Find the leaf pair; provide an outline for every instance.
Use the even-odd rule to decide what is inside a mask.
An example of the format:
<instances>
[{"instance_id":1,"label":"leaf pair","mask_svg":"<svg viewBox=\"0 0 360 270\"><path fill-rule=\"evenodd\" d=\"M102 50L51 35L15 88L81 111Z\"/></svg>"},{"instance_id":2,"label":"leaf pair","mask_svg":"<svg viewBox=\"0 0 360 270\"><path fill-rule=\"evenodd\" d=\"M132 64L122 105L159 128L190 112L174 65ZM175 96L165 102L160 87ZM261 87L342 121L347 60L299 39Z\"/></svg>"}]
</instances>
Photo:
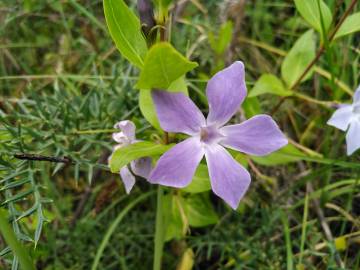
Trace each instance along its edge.
<instances>
[{"instance_id":1,"label":"leaf pair","mask_svg":"<svg viewBox=\"0 0 360 270\"><path fill-rule=\"evenodd\" d=\"M280 96L288 96L292 94L291 89L303 73L315 56L316 45L314 32L311 29L302 35L296 42L284 59L281 68L281 76L286 85L278 78L271 74L263 74L255 84L249 96L254 97L263 94L268 93ZM330 10L323 0L314 0L310 1L294 0L297 9L302 16L308 23L313 28L320 33L323 42L328 34L333 18ZM334 40L341 37L360 31L360 13L358 12L347 17L334 36ZM304 78L302 78L301 82L310 78L312 74L312 70L310 70Z\"/></svg>"},{"instance_id":2,"label":"leaf pair","mask_svg":"<svg viewBox=\"0 0 360 270\"><path fill-rule=\"evenodd\" d=\"M328 33L333 19L331 11L328 7L323 0L294 0L297 9L302 16L308 23L310 26L320 33L323 40ZM360 11L347 17L335 34L334 40L341 37L351 34L355 32L360 31Z\"/></svg>"},{"instance_id":3,"label":"leaf pair","mask_svg":"<svg viewBox=\"0 0 360 270\"><path fill-rule=\"evenodd\" d=\"M263 74L255 84L248 97L254 97L263 94L268 93L280 96L288 96L292 95L292 88L315 56L316 44L314 32L313 30L309 30L303 34L295 43L284 59L281 66L281 74L282 80L271 74ZM301 81L305 81L311 77L313 71L311 69Z\"/></svg>"},{"instance_id":4,"label":"leaf pair","mask_svg":"<svg viewBox=\"0 0 360 270\"><path fill-rule=\"evenodd\" d=\"M136 15L130 10L123 0L104 0L104 11L109 31L117 47L122 55L141 70L139 79L135 87L141 90L139 100L140 109L146 119L156 128L161 130L157 118L150 90L155 88L158 89L187 93L187 87L183 76L189 71L196 67L197 63L188 60L172 47L169 43L163 42L156 44L148 50L145 39L141 32L141 27L140 22ZM167 0L165 1L157 1L158 8L166 8L171 2Z\"/></svg>"},{"instance_id":5,"label":"leaf pair","mask_svg":"<svg viewBox=\"0 0 360 270\"><path fill-rule=\"evenodd\" d=\"M138 18L124 2L123 0L104 0L104 10L106 21L110 34L121 54L133 64L142 70L136 87L140 89L162 88L166 88L175 80L198 65L194 62L189 61L179 53L168 43L163 42L155 45L148 51L146 41L141 31L141 26ZM170 1L158 1L164 5L168 5Z\"/></svg>"}]
</instances>

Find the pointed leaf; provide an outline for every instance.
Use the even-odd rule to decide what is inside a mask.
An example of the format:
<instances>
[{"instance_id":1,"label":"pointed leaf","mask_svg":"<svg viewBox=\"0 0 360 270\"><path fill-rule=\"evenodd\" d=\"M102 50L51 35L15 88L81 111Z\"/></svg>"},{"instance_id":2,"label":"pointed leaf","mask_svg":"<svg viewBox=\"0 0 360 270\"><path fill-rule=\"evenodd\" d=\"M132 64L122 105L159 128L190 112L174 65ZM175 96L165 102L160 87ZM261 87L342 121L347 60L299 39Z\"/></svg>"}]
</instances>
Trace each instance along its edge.
<instances>
[{"instance_id":1,"label":"pointed leaf","mask_svg":"<svg viewBox=\"0 0 360 270\"><path fill-rule=\"evenodd\" d=\"M6 255L11 252L11 251L10 247L5 247L0 253L0 257L2 257Z\"/></svg>"},{"instance_id":2,"label":"pointed leaf","mask_svg":"<svg viewBox=\"0 0 360 270\"><path fill-rule=\"evenodd\" d=\"M215 224L218 220L218 217L213 208L209 199L208 194L200 194L194 195L189 197L185 199L186 207L186 211L189 223L190 226L197 227L203 227L211 224Z\"/></svg>"},{"instance_id":3,"label":"pointed leaf","mask_svg":"<svg viewBox=\"0 0 360 270\"><path fill-rule=\"evenodd\" d=\"M152 142L144 141L123 147L118 149L112 154L110 162L110 168L112 173L119 173L120 169L128 164L132 161L139 158L144 157L151 156L160 155L172 147L174 145L166 145L156 144Z\"/></svg>"},{"instance_id":4,"label":"pointed leaf","mask_svg":"<svg viewBox=\"0 0 360 270\"><path fill-rule=\"evenodd\" d=\"M25 184L29 182L31 180L27 179L22 179L24 180L16 181L12 182L7 184L3 186L0 190L1 191L8 189L14 188Z\"/></svg>"},{"instance_id":5,"label":"pointed leaf","mask_svg":"<svg viewBox=\"0 0 360 270\"><path fill-rule=\"evenodd\" d=\"M128 7L123 0L104 0L104 10L106 21L110 34L114 41L121 54L133 64L142 69L144 62L143 60L147 51L147 45L145 40L142 34L139 20L136 16Z\"/></svg>"},{"instance_id":6,"label":"pointed leaf","mask_svg":"<svg viewBox=\"0 0 360 270\"><path fill-rule=\"evenodd\" d=\"M163 214L165 221L166 232L165 233L165 241L168 241L172 239L178 239L182 238L185 234L188 228L188 223L184 216L185 212L185 208L183 200L180 196L172 194L168 194L163 197Z\"/></svg>"},{"instance_id":7,"label":"pointed leaf","mask_svg":"<svg viewBox=\"0 0 360 270\"><path fill-rule=\"evenodd\" d=\"M339 29L335 35L334 39L335 39L354 33L358 31L360 31L360 12L356 12L358 13L355 13L346 18L342 25L341 25Z\"/></svg>"},{"instance_id":8,"label":"pointed leaf","mask_svg":"<svg viewBox=\"0 0 360 270\"><path fill-rule=\"evenodd\" d=\"M332 21L332 15L331 11L328 7L323 0L294 0L297 9L304 19L317 31L323 35L328 31ZM322 28L322 22L325 32L323 34Z\"/></svg>"},{"instance_id":9,"label":"pointed leaf","mask_svg":"<svg viewBox=\"0 0 360 270\"><path fill-rule=\"evenodd\" d=\"M37 210L37 222L35 232L34 238L35 246L36 247L41 235L42 230L45 219L42 212L42 208L41 204L39 204Z\"/></svg>"},{"instance_id":10,"label":"pointed leaf","mask_svg":"<svg viewBox=\"0 0 360 270\"><path fill-rule=\"evenodd\" d=\"M211 31L208 35L208 39L211 47L216 53L216 54L220 55L225 52L225 51L227 47L230 43L232 38L233 27L233 23L230 21L228 21L221 25L221 27L219 33L218 32L218 37L215 37L214 33Z\"/></svg>"},{"instance_id":11,"label":"pointed leaf","mask_svg":"<svg viewBox=\"0 0 360 270\"><path fill-rule=\"evenodd\" d=\"M30 194L33 193L34 189L33 188L29 188L31 189L25 190L14 195L6 199L1 205L3 205L7 204L11 202L15 202L21 200L25 198Z\"/></svg>"},{"instance_id":12,"label":"pointed leaf","mask_svg":"<svg viewBox=\"0 0 360 270\"><path fill-rule=\"evenodd\" d=\"M23 218L29 216L35 212L38 208L38 204L36 202L33 206L24 212L19 216L17 217L16 221L18 221Z\"/></svg>"},{"instance_id":13,"label":"pointed leaf","mask_svg":"<svg viewBox=\"0 0 360 270\"><path fill-rule=\"evenodd\" d=\"M282 64L281 69L281 73L283 80L287 83L287 87L291 88L298 79L315 56L316 44L313 30L309 30L302 35L295 43L294 45L286 56ZM306 76L301 80L304 81L310 78L313 72L308 72L307 76Z\"/></svg>"},{"instance_id":14,"label":"pointed leaf","mask_svg":"<svg viewBox=\"0 0 360 270\"><path fill-rule=\"evenodd\" d=\"M163 42L155 45L151 48L146 56L143 70L141 71L139 79L135 87L139 89L154 89L152 88L168 89L171 83L180 77L184 75L189 71L196 67L197 67L197 63L188 60L172 47L169 43Z\"/></svg>"},{"instance_id":15,"label":"pointed leaf","mask_svg":"<svg viewBox=\"0 0 360 270\"><path fill-rule=\"evenodd\" d=\"M261 165L268 166L273 166L277 165L290 163L299 161L303 159L303 157L307 157L303 153L292 145L288 143L288 145L273 153L269 155L265 156L252 156L251 159L255 161L257 163Z\"/></svg>"},{"instance_id":16,"label":"pointed leaf","mask_svg":"<svg viewBox=\"0 0 360 270\"><path fill-rule=\"evenodd\" d=\"M253 97L267 93L276 95L281 96L288 96L292 95L292 92L286 89L282 81L274 75L270 74L263 74L256 82L254 86L250 92L249 97Z\"/></svg>"}]
</instances>

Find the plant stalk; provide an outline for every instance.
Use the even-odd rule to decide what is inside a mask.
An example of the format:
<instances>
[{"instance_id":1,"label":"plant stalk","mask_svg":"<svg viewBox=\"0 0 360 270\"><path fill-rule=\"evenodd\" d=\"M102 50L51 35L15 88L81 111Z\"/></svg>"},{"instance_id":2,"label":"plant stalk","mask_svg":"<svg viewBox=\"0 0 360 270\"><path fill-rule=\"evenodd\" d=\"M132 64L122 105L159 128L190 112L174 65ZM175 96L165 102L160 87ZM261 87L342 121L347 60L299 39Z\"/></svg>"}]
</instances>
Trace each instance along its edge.
<instances>
[{"instance_id":1,"label":"plant stalk","mask_svg":"<svg viewBox=\"0 0 360 270\"><path fill-rule=\"evenodd\" d=\"M154 253L153 270L161 270L161 265L163 252L165 233L166 228L164 223L163 206L163 193L164 193L162 185L158 185L157 198L156 222L155 225L154 248ZM166 29L165 22L161 22L159 30L159 36L160 42L166 41ZM168 132L164 131L163 141L164 145L169 143L169 136ZM162 20L164 18L161 14Z\"/></svg>"},{"instance_id":2,"label":"plant stalk","mask_svg":"<svg viewBox=\"0 0 360 270\"><path fill-rule=\"evenodd\" d=\"M157 197L157 201L156 222L155 227L154 248L154 255L153 270L160 270L161 268L161 263L162 259L164 242L165 230L164 222L163 207L163 187L160 185L158 185Z\"/></svg>"}]
</instances>

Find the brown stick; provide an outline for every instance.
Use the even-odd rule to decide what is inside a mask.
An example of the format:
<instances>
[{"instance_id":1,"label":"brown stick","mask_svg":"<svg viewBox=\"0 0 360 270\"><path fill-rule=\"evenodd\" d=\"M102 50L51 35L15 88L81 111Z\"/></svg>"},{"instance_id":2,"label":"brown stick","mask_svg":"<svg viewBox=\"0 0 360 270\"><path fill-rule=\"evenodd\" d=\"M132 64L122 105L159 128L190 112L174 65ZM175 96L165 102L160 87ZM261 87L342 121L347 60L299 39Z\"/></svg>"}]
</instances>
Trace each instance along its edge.
<instances>
[{"instance_id":1,"label":"brown stick","mask_svg":"<svg viewBox=\"0 0 360 270\"><path fill-rule=\"evenodd\" d=\"M14 158L22 160L42 161L44 161L58 163L73 164L75 164L74 163L70 157L66 157L66 156L61 158L59 157L55 157L39 155L33 154L23 153L19 153L17 154L13 154Z\"/></svg>"},{"instance_id":2,"label":"brown stick","mask_svg":"<svg viewBox=\"0 0 360 270\"><path fill-rule=\"evenodd\" d=\"M325 49L324 45L321 45L314 58L308 65L304 71L290 88L291 90L295 90L299 85L303 79L307 74L313 67L319 59L322 54L324 53ZM355 6L358 0L352 0L351 4L349 6L342 16L337 24L331 33L328 40L329 43L333 40L337 32L345 20L349 15L352 10ZM275 114L276 112L284 102L287 97L283 97L274 108L271 113L271 115Z\"/></svg>"}]
</instances>

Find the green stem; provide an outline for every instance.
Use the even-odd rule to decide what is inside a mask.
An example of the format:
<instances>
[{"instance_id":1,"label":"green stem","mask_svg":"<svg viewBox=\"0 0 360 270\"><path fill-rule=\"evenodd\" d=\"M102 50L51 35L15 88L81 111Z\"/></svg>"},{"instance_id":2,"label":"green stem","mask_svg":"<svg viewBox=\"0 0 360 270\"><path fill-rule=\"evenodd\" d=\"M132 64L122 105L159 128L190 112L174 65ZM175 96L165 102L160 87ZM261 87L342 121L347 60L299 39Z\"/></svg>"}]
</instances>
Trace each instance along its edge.
<instances>
[{"instance_id":1,"label":"green stem","mask_svg":"<svg viewBox=\"0 0 360 270\"><path fill-rule=\"evenodd\" d=\"M153 270L159 270L161 269L161 265L163 250L164 243L165 229L164 223L163 208L163 188L160 184L158 187L157 198L157 206L155 231L154 244L154 257Z\"/></svg>"}]
</instances>

